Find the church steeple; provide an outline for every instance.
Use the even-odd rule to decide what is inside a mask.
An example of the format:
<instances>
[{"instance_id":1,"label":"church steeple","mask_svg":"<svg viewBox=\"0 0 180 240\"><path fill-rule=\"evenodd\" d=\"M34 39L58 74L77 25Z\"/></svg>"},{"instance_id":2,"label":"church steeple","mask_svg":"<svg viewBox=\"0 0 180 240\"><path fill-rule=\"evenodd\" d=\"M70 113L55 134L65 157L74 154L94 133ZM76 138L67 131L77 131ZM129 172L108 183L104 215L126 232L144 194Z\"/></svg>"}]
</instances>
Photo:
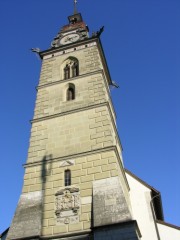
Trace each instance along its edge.
<instances>
[{"instance_id":1,"label":"church steeple","mask_svg":"<svg viewBox=\"0 0 180 240\"><path fill-rule=\"evenodd\" d=\"M51 44L52 48L56 48L63 45L69 44L86 39L89 37L88 32L89 32L89 28L88 27L83 20L81 13L78 13L77 10L77 0L74 0L74 14L69 16L68 18L69 24L64 26L60 29L60 31L54 39L52 43Z\"/></svg>"},{"instance_id":2,"label":"church steeple","mask_svg":"<svg viewBox=\"0 0 180 240\"><path fill-rule=\"evenodd\" d=\"M123 167L122 148L117 132L115 114L111 99L109 85L112 84L107 64L99 37L103 30L103 27L91 37L88 36L88 29L80 13L76 12L76 1L74 1L74 14L68 17L69 23L62 27L52 43L52 48L39 53L42 60L42 66L39 83L37 87L37 97L32 124L30 142L27 161L25 165L25 173L23 190L6 240L25 239L75 239L94 240L105 239L99 236L99 230L103 226L107 226L112 235L116 234L117 224L128 221L131 228L133 224L128 193L129 188Z\"/></svg>"}]
</instances>

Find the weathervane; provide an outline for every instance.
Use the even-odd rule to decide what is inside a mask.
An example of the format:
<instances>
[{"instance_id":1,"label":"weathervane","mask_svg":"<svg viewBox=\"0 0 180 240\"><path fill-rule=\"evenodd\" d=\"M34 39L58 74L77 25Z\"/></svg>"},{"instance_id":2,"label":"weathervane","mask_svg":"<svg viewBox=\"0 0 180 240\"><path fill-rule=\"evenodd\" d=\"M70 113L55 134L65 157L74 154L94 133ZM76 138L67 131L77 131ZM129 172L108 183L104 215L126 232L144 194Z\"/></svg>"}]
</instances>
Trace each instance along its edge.
<instances>
[{"instance_id":1,"label":"weathervane","mask_svg":"<svg viewBox=\"0 0 180 240\"><path fill-rule=\"evenodd\" d=\"M77 12L77 0L74 0L74 14L78 13Z\"/></svg>"}]
</instances>

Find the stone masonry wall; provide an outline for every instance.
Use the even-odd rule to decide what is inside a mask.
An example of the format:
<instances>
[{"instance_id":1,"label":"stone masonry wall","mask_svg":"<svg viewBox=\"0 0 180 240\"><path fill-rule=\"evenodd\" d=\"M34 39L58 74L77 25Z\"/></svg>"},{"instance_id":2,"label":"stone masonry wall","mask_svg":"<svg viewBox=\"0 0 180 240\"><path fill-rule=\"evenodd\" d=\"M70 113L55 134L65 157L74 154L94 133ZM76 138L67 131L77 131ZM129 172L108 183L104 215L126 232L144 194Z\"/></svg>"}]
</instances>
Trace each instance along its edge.
<instances>
[{"instance_id":1,"label":"stone masonry wall","mask_svg":"<svg viewBox=\"0 0 180 240\"><path fill-rule=\"evenodd\" d=\"M73 165L66 166L66 160L49 162L44 161L44 164L27 168L24 181L23 194L35 191L40 191L44 190L44 200L43 198L44 205L42 214L43 220L43 226L42 235L64 234L70 232L87 230L91 228L92 205L92 187L93 181L118 176L122 179L122 175L119 166L116 155L114 151L108 151L75 158L72 158ZM80 188L81 205L79 213L79 222L74 224L70 224L58 225L56 218L55 211L56 207L55 202L55 193L64 187L64 172L66 169L70 169L72 178L72 186ZM50 160L47 155L46 160Z\"/></svg>"},{"instance_id":2,"label":"stone masonry wall","mask_svg":"<svg viewBox=\"0 0 180 240\"><path fill-rule=\"evenodd\" d=\"M38 90L35 110L34 115L34 119L48 116L81 108L108 101L108 95L105 87L105 83L103 77L101 73L95 74L91 76L87 76L82 78L72 78L67 81L59 82L60 83L55 85L46 87ZM69 83L73 83L75 86L75 100L71 101L66 101L66 93Z\"/></svg>"},{"instance_id":3,"label":"stone masonry wall","mask_svg":"<svg viewBox=\"0 0 180 240\"><path fill-rule=\"evenodd\" d=\"M77 112L38 122L33 123L31 133L30 144L28 154L28 158L27 163L42 161L46 155L52 155L52 158L56 158L81 153L106 147L115 145L115 134L112 123L110 119L108 107L106 106L102 107L98 107L94 109L90 109L85 111Z\"/></svg>"},{"instance_id":4,"label":"stone masonry wall","mask_svg":"<svg viewBox=\"0 0 180 240\"><path fill-rule=\"evenodd\" d=\"M95 71L103 69L102 65L98 51L97 46L90 46L92 47L85 48L80 50L74 51L70 53L66 53L60 56L53 56L52 58L44 59L42 65L41 73L40 77L40 81L39 85L43 85L48 83L52 83L63 79L63 75L61 67L64 61L69 57L74 57L78 59L79 63L79 69L80 75L86 74Z\"/></svg>"}]
</instances>

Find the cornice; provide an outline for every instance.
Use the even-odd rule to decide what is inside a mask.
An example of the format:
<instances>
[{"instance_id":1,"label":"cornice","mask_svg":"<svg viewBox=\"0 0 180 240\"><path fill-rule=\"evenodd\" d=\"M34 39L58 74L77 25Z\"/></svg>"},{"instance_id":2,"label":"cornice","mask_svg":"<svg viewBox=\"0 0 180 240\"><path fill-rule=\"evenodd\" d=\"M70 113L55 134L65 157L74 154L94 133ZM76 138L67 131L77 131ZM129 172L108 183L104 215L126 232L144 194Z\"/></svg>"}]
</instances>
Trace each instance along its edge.
<instances>
[{"instance_id":1,"label":"cornice","mask_svg":"<svg viewBox=\"0 0 180 240\"><path fill-rule=\"evenodd\" d=\"M99 148L99 149L77 153L69 155L61 156L63 157L51 158L46 160L46 163L62 161L71 160L75 158L77 158L91 155L104 152L112 151L116 151L116 146L111 146L109 147ZM37 162L32 162L24 164L23 163L24 168L30 167L37 166L42 164L42 161L35 161Z\"/></svg>"},{"instance_id":2,"label":"cornice","mask_svg":"<svg viewBox=\"0 0 180 240\"><path fill-rule=\"evenodd\" d=\"M88 106L80 108L73 109L68 111L55 114L39 118L31 120L30 122L33 124L34 123L47 120L52 119L56 117L59 117L71 114L78 112L84 111L99 107L105 106L109 103L105 102L103 103L95 104Z\"/></svg>"},{"instance_id":3,"label":"cornice","mask_svg":"<svg viewBox=\"0 0 180 240\"><path fill-rule=\"evenodd\" d=\"M42 60L43 58L43 57L49 54L54 54L60 51L63 51L68 50L68 49L77 47L83 44L87 44L93 42L97 42L95 43L99 42L99 38L97 37L92 37L84 40L78 41L74 43L72 43L58 47L54 48L52 48L39 52L39 55Z\"/></svg>"},{"instance_id":4,"label":"cornice","mask_svg":"<svg viewBox=\"0 0 180 240\"><path fill-rule=\"evenodd\" d=\"M36 88L37 90L40 89L55 85L68 82L75 81L80 78L80 79L86 77L97 74L103 74L103 70L97 70L92 72L91 72L80 75L76 76L78 77L73 77L68 79L64 79L49 83L41 85L38 85Z\"/></svg>"}]
</instances>

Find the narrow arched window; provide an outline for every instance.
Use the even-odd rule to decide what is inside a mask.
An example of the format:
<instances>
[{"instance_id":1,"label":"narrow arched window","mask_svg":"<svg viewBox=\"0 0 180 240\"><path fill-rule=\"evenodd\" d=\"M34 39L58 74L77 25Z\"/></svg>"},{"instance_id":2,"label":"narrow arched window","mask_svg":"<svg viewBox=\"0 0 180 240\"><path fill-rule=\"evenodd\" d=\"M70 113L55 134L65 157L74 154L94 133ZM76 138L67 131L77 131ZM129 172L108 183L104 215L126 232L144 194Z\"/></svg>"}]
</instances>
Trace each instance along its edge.
<instances>
[{"instance_id":1,"label":"narrow arched window","mask_svg":"<svg viewBox=\"0 0 180 240\"><path fill-rule=\"evenodd\" d=\"M70 68L67 64L64 69L64 79L69 79L70 77Z\"/></svg>"},{"instance_id":2,"label":"narrow arched window","mask_svg":"<svg viewBox=\"0 0 180 240\"><path fill-rule=\"evenodd\" d=\"M75 89L73 87L69 87L67 90L67 101L70 101L75 99Z\"/></svg>"},{"instance_id":3,"label":"narrow arched window","mask_svg":"<svg viewBox=\"0 0 180 240\"><path fill-rule=\"evenodd\" d=\"M74 63L72 66L72 77L75 77L79 75L79 71L78 64L79 63L75 62Z\"/></svg>"},{"instance_id":4,"label":"narrow arched window","mask_svg":"<svg viewBox=\"0 0 180 240\"><path fill-rule=\"evenodd\" d=\"M65 186L67 186L71 185L71 171L69 170L65 170L64 177L64 182Z\"/></svg>"}]
</instances>

